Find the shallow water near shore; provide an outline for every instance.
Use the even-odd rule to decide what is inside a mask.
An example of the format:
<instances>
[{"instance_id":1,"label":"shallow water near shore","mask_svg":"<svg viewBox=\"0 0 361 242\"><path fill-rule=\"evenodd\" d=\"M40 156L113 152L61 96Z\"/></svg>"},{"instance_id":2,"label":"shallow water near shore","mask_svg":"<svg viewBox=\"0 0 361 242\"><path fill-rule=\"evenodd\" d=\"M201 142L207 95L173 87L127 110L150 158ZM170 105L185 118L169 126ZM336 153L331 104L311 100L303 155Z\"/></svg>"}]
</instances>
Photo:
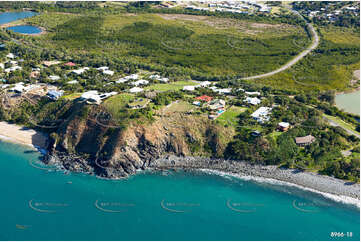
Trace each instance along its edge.
<instances>
[{"instance_id":1,"label":"shallow water near shore","mask_svg":"<svg viewBox=\"0 0 361 242\"><path fill-rule=\"evenodd\" d=\"M2 192L1 201L0 240L336 240L331 236L331 232L344 232L343 240L359 240L360 210L354 207L326 199L320 195L290 187L242 180L227 176L221 176L199 172L143 172L127 179L116 181L98 179L93 176L78 174L65 174L60 171L55 171L39 163L39 153L24 146L0 141L0 159L2 170L0 188Z\"/></svg>"},{"instance_id":2,"label":"shallow water near shore","mask_svg":"<svg viewBox=\"0 0 361 242\"><path fill-rule=\"evenodd\" d=\"M358 91L336 95L335 101L338 108L342 109L347 112L360 115L360 90L358 90Z\"/></svg>"}]
</instances>

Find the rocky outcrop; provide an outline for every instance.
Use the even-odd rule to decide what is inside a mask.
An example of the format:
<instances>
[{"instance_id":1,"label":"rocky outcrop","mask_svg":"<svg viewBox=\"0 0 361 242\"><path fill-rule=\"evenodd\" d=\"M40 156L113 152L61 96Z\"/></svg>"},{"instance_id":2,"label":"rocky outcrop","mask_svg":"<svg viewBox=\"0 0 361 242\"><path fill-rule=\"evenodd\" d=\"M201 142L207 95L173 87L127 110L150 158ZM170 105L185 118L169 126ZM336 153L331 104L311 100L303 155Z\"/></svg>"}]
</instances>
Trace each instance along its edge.
<instances>
[{"instance_id":1,"label":"rocky outcrop","mask_svg":"<svg viewBox=\"0 0 361 242\"><path fill-rule=\"evenodd\" d=\"M156 116L154 121L140 123L135 120L124 127L113 121L99 118L99 107L82 105L73 108L70 114L51 136L53 138L49 147L50 151L45 163L56 163L67 169L72 171L92 173L102 177L113 178L119 178L133 174L139 169L144 169L151 166L156 159L168 154L179 156L189 156L193 155L206 156L218 156L222 154L227 144L234 135L234 129L213 124L206 116L200 116L180 114L175 114L171 116Z\"/></svg>"}]
</instances>

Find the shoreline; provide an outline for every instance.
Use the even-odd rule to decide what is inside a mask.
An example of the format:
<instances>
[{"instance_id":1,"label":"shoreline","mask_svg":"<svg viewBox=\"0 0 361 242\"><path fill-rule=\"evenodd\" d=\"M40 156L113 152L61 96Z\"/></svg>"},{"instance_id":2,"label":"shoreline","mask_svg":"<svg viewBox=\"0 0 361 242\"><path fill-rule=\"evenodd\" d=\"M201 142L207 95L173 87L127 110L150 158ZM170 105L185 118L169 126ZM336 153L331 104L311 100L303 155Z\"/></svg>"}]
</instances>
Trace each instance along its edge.
<instances>
[{"instance_id":1,"label":"shoreline","mask_svg":"<svg viewBox=\"0 0 361 242\"><path fill-rule=\"evenodd\" d=\"M47 135L41 132L28 128L14 124L6 123L8 122L1 121L0 124L0 139L8 142L20 144L24 145L29 146L35 149L46 149L47 147L47 142L48 140Z\"/></svg>"},{"instance_id":2,"label":"shoreline","mask_svg":"<svg viewBox=\"0 0 361 242\"><path fill-rule=\"evenodd\" d=\"M258 182L264 182L295 187L323 195L325 197L336 201L355 205L360 207L360 184L353 183L328 176L316 174L312 172L302 171L295 169L283 169L276 166L270 166L252 165L245 162L236 161L214 160L208 158L192 157L183 157L169 156L167 157L158 159L149 167L155 170L174 169L201 171L221 175L236 177L245 180L250 180Z\"/></svg>"}]
</instances>

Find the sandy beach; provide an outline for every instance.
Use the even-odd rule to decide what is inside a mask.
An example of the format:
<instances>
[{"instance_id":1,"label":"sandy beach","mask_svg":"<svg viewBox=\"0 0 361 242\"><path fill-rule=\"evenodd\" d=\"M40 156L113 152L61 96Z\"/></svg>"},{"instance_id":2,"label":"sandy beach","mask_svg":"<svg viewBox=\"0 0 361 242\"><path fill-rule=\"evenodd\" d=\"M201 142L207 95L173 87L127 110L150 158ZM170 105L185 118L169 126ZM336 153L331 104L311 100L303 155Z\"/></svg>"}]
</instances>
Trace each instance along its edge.
<instances>
[{"instance_id":1,"label":"sandy beach","mask_svg":"<svg viewBox=\"0 0 361 242\"><path fill-rule=\"evenodd\" d=\"M34 147L46 148L47 138L45 134L38 131L13 124L10 124L6 122L0 122L0 139L6 140L8 141L26 145L30 146L36 148Z\"/></svg>"}]
</instances>

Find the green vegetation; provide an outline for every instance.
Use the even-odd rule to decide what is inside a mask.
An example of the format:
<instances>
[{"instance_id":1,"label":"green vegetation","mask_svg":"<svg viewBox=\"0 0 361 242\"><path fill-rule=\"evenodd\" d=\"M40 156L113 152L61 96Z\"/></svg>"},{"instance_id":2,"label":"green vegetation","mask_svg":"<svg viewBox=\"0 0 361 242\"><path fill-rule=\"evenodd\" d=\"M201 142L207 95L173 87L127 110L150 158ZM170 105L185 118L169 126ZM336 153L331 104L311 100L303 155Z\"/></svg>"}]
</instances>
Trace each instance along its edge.
<instances>
[{"instance_id":1,"label":"green vegetation","mask_svg":"<svg viewBox=\"0 0 361 242\"><path fill-rule=\"evenodd\" d=\"M239 121L239 115L245 111L247 109L245 108L235 106L231 106L223 113L216 119L217 124L218 123L220 123L225 126L237 126L237 125Z\"/></svg>"},{"instance_id":2,"label":"green vegetation","mask_svg":"<svg viewBox=\"0 0 361 242\"><path fill-rule=\"evenodd\" d=\"M174 103L169 106L165 111L168 112L176 112L185 113L190 111L196 108L192 105L185 101L180 101L175 103Z\"/></svg>"},{"instance_id":3,"label":"green vegetation","mask_svg":"<svg viewBox=\"0 0 361 242\"><path fill-rule=\"evenodd\" d=\"M48 46L57 49L65 47L79 54L86 52L92 55L103 55L115 61L142 66L144 69L157 70L165 70L171 73L198 79L204 79L209 77L240 76L246 76L270 71L285 63L302 50L302 46L296 46L291 42L295 39L304 42L304 46L310 43L304 30L300 26L281 24L283 25L260 24L233 19L221 18L200 19L195 16L193 21L179 19L173 20L166 16L160 16L153 14L139 14L132 16L124 14L110 15L99 17L99 15L71 15L52 13L41 13L43 14L24 20L29 23L42 26L47 28L48 34L36 38L37 45Z\"/></svg>"},{"instance_id":4,"label":"green vegetation","mask_svg":"<svg viewBox=\"0 0 361 242\"><path fill-rule=\"evenodd\" d=\"M343 28L343 33L341 33L340 29L335 27L329 27L320 29L321 41L319 47L287 71L277 74L271 77L259 80L255 80L259 83L265 84L273 87L291 90L303 90L307 91L318 90L327 90L331 89L344 90L350 88L350 81L353 75L353 71L359 69L360 41L359 32L351 29Z\"/></svg>"}]
</instances>

